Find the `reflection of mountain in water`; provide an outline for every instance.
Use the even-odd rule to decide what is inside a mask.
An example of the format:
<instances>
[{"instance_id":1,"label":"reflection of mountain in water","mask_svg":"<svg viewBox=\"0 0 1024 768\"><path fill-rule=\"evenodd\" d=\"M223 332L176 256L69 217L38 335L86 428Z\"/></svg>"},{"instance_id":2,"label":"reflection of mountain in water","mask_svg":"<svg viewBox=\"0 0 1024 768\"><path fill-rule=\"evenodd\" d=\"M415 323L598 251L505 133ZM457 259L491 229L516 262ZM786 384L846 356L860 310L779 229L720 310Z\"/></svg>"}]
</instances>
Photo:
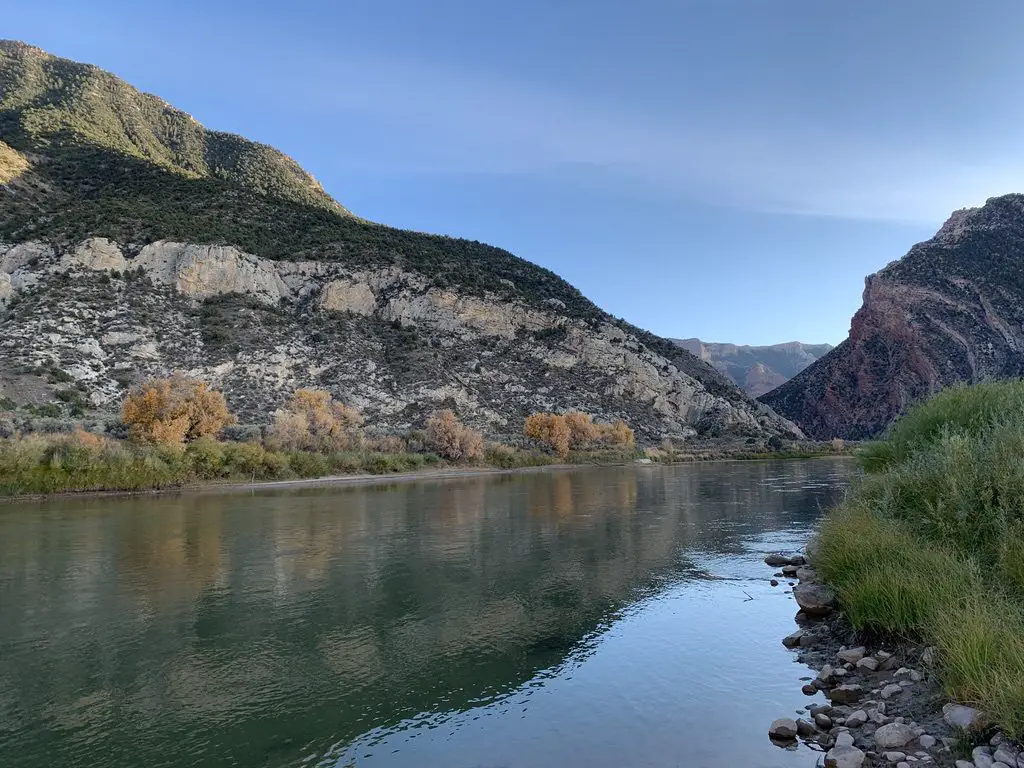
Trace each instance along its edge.
<instances>
[{"instance_id":1,"label":"reflection of mountain in water","mask_svg":"<svg viewBox=\"0 0 1024 768\"><path fill-rule=\"evenodd\" d=\"M0 641L0 738L7 734L32 766L71 759L114 766L154 763L170 746L192 756L187 764L284 765L423 712L465 709L522 685L543 670L560 664L626 607L670 583L700 577L700 557L741 552L747 537L808 522L834 496L845 466L827 462L693 465L675 468L608 468L253 495L59 502L8 509L0 517L0 591L4 596ZM84 743L75 734L107 734Z\"/></svg>"}]
</instances>

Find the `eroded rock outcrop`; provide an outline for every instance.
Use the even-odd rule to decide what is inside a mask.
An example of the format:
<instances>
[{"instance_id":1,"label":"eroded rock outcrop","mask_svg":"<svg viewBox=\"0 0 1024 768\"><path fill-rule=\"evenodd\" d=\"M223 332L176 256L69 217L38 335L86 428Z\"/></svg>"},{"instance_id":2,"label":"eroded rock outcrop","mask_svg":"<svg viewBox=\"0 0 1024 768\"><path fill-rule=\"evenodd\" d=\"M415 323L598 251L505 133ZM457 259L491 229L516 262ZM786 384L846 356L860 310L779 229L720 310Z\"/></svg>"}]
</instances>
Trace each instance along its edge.
<instances>
[{"instance_id":1,"label":"eroded rock outcrop","mask_svg":"<svg viewBox=\"0 0 1024 768\"><path fill-rule=\"evenodd\" d=\"M907 255L866 279L863 304L852 320L848 339L788 382L758 399L801 426L810 437L863 439L876 436L908 407L954 383L1018 377L1024 374L1024 195L1010 195L989 200L984 207L955 212L931 240L914 246Z\"/></svg>"},{"instance_id":2,"label":"eroded rock outcrop","mask_svg":"<svg viewBox=\"0 0 1024 768\"><path fill-rule=\"evenodd\" d=\"M133 380L180 370L223 386L233 408L251 421L260 421L297 386L325 387L362 410L382 429L407 428L435 407L454 407L469 421L493 434L515 434L530 411L580 408L603 418L626 418L644 438L681 437L712 431L755 436L793 433L793 426L747 397L683 350L667 357L611 318L601 321L570 316L563 302L531 303L436 285L423 274L390 266L354 270L336 262L263 259L233 247L160 241L132 250L95 236L62 253L40 242L0 247L0 301L10 303L0 344L9 365L23 369L60 368L75 380L96 407L113 406Z\"/></svg>"}]
</instances>

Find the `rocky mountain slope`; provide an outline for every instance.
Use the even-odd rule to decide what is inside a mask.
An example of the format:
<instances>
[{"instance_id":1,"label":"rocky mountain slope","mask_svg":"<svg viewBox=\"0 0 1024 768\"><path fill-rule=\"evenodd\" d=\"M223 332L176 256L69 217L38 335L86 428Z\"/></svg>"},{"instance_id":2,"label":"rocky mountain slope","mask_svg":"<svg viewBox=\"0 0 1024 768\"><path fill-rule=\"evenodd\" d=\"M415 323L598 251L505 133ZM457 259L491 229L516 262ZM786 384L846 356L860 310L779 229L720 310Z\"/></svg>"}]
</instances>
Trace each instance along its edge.
<instances>
[{"instance_id":1,"label":"rocky mountain slope","mask_svg":"<svg viewBox=\"0 0 1024 768\"><path fill-rule=\"evenodd\" d=\"M983 207L956 211L931 240L915 245L906 256L866 279L862 306L854 316L848 339L788 382L760 399L799 424L811 436L821 439L836 437L858 439L876 436L907 407L952 384L1024 375L1024 195L1015 194L989 199Z\"/></svg>"},{"instance_id":2,"label":"rocky mountain slope","mask_svg":"<svg viewBox=\"0 0 1024 768\"><path fill-rule=\"evenodd\" d=\"M409 429L437 407L452 407L468 422L492 435L517 434L528 412L579 407L605 419L624 417L644 440L700 434L793 435L796 428L744 394L713 368L672 344L606 314L548 270L481 243L393 229L351 216L293 161L271 148L204 129L190 117L94 67L67 61L21 43L1 42L0 47L0 270L0 399L39 404L56 399L64 410L115 407L127 387L144 377L180 370L222 386L231 405L248 422L259 423L298 386L323 388L363 410L375 432Z\"/></svg>"},{"instance_id":3,"label":"rocky mountain slope","mask_svg":"<svg viewBox=\"0 0 1024 768\"><path fill-rule=\"evenodd\" d=\"M738 345L726 343L704 342L697 338L672 340L682 347L719 370L753 397L757 397L781 385L833 348L828 344L809 344L794 342L765 346Z\"/></svg>"}]
</instances>

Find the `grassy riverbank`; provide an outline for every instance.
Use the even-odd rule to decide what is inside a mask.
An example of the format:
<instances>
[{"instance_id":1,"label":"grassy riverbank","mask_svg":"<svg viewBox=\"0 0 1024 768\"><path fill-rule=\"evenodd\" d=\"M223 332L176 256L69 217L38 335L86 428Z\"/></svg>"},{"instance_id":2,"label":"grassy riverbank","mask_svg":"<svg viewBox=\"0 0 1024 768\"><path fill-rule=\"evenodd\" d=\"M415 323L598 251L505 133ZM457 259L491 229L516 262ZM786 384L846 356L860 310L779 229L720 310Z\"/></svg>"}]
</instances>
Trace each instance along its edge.
<instances>
[{"instance_id":1,"label":"grassy riverbank","mask_svg":"<svg viewBox=\"0 0 1024 768\"><path fill-rule=\"evenodd\" d=\"M821 574L838 591L842 608L856 629L893 634L936 647L940 678L950 697L985 709L1009 736L1024 738L1024 382L1006 382L950 389L915 409L892 427L884 441L868 446L858 455L867 475L823 525L816 563Z\"/></svg>"},{"instance_id":2,"label":"grassy riverbank","mask_svg":"<svg viewBox=\"0 0 1024 768\"><path fill-rule=\"evenodd\" d=\"M157 490L216 482L254 482L371 474L375 475L404 474L447 467L471 467L512 469L562 464L608 464L634 461L642 454L635 449L570 452L565 458L496 444L486 446L479 460L468 462L448 461L431 452L360 450L325 452L273 450L257 442L221 442L206 437L184 445L158 445L108 438L79 430L70 434L24 436L0 440L0 496L12 496L101 491L132 491Z\"/></svg>"},{"instance_id":3,"label":"grassy riverbank","mask_svg":"<svg viewBox=\"0 0 1024 768\"><path fill-rule=\"evenodd\" d=\"M259 442L234 442L202 438L187 444L161 445L112 438L78 430L73 433L19 436L0 440L0 497L105 491L148 491L216 483L246 483L356 475L387 475L434 471L445 468L520 469L568 464L605 465L630 463L644 459L666 464L728 459L772 459L816 457L846 454L829 444L817 444L771 452L753 452L739 447L706 447L689 452L645 451L637 447L571 451L564 456L494 443L485 445L478 460L456 462L429 451L381 450L368 447L357 450L325 452L275 450Z\"/></svg>"}]
</instances>

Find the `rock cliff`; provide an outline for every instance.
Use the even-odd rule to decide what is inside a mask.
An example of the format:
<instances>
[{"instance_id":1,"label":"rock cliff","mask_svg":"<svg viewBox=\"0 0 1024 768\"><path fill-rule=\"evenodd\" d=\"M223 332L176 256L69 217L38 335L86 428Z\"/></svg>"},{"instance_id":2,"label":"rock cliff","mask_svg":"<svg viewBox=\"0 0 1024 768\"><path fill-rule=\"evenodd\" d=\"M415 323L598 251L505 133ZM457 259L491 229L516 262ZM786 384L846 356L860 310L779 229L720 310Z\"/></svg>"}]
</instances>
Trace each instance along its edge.
<instances>
[{"instance_id":1,"label":"rock cliff","mask_svg":"<svg viewBox=\"0 0 1024 768\"><path fill-rule=\"evenodd\" d=\"M915 245L904 257L866 279L862 305L851 322L849 337L840 345L785 384L759 398L801 426L811 437L860 439L876 436L909 406L952 384L1021 376L1024 371L1024 195L1015 194L989 199L983 207L956 211L931 240Z\"/></svg>"},{"instance_id":2,"label":"rock cliff","mask_svg":"<svg viewBox=\"0 0 1024 768\"><path fill-rule=\"evenodd\" d=\"M709 363L754 397L762 395L784 383L833 348L828 344L809 344L794 342L765 346L755 346L705 342L695 338L673 340L679 345L701 359Z\"/></svg>"},{"instance_id":3,"label":"rock cliff","mask_svg":"<svg viewBox=\"0 0 1024 768\"><path fill-rule=\"evenodd\" d=\"M96 236L62 252L41 241L0 246L0 299L4 305L0 394L17 400L30 391L42 402L66 386L76 387L96 409L115 408L127 387L144 377L179 370L211 381L224 389L232 407L248 422L259 423L298 386L326 388L365 412L374 432L408 430L435 408L452 407L471 423L496 436L517 434L526 415L536 410L580 408L604 418L625 417L645 440L722 433L757 436L792 432L791 425L744 396L691 356L642 334L631 332L610 318L596 321L570 317L557 299L542 307L500 297L435 286L426 275L392 266L356 269L338 262L263 259L233 247L160 241L132 249ZM39 384L55 371L61 372L52 391Z\"/></svg>"}]
</instances>

